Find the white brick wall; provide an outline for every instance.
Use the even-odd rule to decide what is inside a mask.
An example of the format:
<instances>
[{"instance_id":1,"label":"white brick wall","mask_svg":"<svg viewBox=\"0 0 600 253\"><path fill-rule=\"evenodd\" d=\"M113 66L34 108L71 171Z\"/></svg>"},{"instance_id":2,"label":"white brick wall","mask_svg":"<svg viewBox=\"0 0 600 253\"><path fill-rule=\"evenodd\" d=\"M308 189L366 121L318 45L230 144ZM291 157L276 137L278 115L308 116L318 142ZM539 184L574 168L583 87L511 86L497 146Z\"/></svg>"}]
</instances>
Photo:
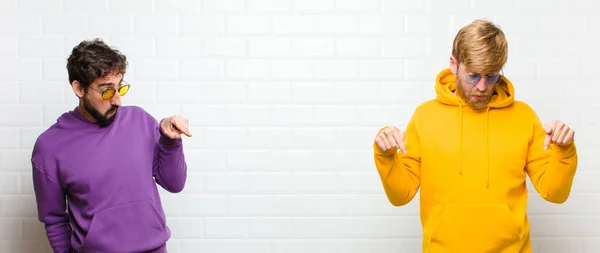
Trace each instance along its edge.
<instances>
[{"instance_id":1,"label":"white brick wall","mask_svg":"<svg viewBox=\"0 0 600 253\"><path fill-rule=\"evenodd\" d=\"M531 103L545 123L557 118L575 127L581 162L570 200L562 206L544 202L532 188L529 209L535 253L600 253L600 162L593 158L600 153L597 95L600 91L597 78L600 35L597 0L515 0L511 1L427 0L92 0L0 0L0 8L0 156L0 253L50 252L42 224L37 222L29 162L33 142L61 113L74 107L76 101L68 84L64 60L80 40L101 37L128 55L131 67L126 79L135 85L123 102L142 105L159 119L179 112L190 118L194 137L185 141L190 173L186 189L178 195L163 193L165 207L173 234L168 247L172 253L284 253L325 252L364 253L421 252L418 201L397 209L386 201L372 159L371 142L379 126L406 124L416 104L434 97L433 82L438 71L447 66L452 40L458 28L479 17L497 21L509 38L509 60L505 72L516 84L517 98Z\"/></svg>"}]
</instances>

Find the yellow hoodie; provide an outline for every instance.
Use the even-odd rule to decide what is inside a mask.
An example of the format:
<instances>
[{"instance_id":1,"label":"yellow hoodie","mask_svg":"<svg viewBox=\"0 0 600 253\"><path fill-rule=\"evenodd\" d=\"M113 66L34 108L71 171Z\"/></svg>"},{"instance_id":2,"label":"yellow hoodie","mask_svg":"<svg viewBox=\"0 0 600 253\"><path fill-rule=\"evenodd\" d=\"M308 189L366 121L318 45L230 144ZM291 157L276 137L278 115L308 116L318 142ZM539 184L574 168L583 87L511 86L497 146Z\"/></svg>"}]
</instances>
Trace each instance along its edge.
<instances>
[{"instance_id":1,"label":"yellow hoodie","mask_svg":"<svg viewBox=\"0 0 600 253\"><path fill-rule=\"evenodd\" d=\"M548 150L544 150L545 131L535 112L527 104L514 100L514 89L511 82L506 78L494 88L494 95L486 109L474 111L459 97L453 93L455 89L454 76L448 68L437 75L435 89L437 97L418 106L408 124L405 137L406 155L395 149L384 152L374 144L374 159L388 199L395 206L404 205L411 201L420 188L420 214L423 231L422 244L424 253L520 253L531 252L530 227L526 213L527 201L526 174L537 191L545 200L555 203L564 203L569 196L577 165L576 147L573 142L563 146L551 145Z\"/></svg>"}]
</instances>

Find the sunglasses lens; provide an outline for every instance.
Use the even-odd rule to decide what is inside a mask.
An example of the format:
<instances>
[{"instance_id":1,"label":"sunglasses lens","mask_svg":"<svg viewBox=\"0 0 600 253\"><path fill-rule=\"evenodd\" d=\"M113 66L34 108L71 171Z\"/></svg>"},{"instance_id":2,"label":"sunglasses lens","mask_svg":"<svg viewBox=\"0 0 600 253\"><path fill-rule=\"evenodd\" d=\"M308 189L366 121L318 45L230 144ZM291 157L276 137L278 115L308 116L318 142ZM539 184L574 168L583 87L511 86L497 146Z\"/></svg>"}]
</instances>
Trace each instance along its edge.
<instances>
[{"instance_id":1,"label":"sunglasses lens","mask_svg":"<svg viewBox=\"0 0 600 253\"><path fill-rule=\"evenodd\" d=\"M128 91L130 87L130 85L126 85L122 86L119 90L119 92L120 96L121 96L125 95Z\"/></svg>"},{"instance_id":2,"label":"sunglasses lens","mask_svg":"<svg viewBox=\"0 0 600 253\"><path fill-rule=\"evenodd\" d=\"M464 76L467 83L472 84L476 84L480 81L481 77L481 75L477 74L468 74Z\"/></svg>"},{"instance_id":3,"label":"sunglasses lens","mask_svg":"<svg viewBox=\"0 0 600 253\"><path fill-rule=\"evenodd\" d=\"M102 93L102 98L105 100L107 100L113 97L115 93L115 90L109 89Z\"/></svg>"},{"instance_id":4,"label":"sunglasses lens","mask_svg":"<svg viewBox=\"0 0 600 253\"><path fill-rule=\"evenodd\" d=\"M487 84L497 84L500 80L501 79L499 74L495 74L497 75L488 75L486 79Z\"/></svg>"}]
</instances>

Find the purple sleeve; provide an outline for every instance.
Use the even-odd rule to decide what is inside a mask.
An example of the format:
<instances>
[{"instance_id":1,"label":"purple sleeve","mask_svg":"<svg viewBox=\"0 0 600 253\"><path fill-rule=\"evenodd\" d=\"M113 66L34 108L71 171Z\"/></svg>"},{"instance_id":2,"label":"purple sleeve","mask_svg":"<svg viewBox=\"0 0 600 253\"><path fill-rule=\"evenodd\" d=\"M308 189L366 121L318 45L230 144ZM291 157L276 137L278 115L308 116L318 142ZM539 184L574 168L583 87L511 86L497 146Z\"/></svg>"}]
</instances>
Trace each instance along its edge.
<instances>
[{"instance_id":1,"label":"purple sleeve","mask_svg":"<svg viewBox=\"0 0 600 253\"><path fill-rule=\"evenodd\" d=\"M153 165L153 174L157 183L169 192L176 193L182 191L185 185L187 174L187 165L185 159L183 150L182 139L171 139L168 137L161 134L159 129L157 129L160 135L155 151Z\"/></svg>"},{"instance_id":2,"label":"purple sleeve","mask_svg":"<svg viewBox=\"0 0 600 253\"><path fill-rule=\"evenodd\" d=\"M71 235L71 228L69 224L69 219L66 212L66 200L65 193L59 183L51 178L32 160L33 174L33 181L38 213L38 219L45 224L46 233L51 247L55 253L66 253L71 251L70 239Z\"/></svg>"}]
</instances>

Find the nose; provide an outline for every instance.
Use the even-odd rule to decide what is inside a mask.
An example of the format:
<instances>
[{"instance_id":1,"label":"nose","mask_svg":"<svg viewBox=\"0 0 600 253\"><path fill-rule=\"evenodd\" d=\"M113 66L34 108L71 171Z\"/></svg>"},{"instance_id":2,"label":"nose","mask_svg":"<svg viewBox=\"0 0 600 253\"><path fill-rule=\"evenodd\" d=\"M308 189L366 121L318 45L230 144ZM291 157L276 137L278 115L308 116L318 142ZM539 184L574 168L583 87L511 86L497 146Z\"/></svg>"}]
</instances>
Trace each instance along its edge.
<instances>
[{"instance_id":1,"label":"nose","mask_svg":"<svg viewBox=\"0 0 600 253\"><path fill-rule=\"evenodd\" d=\"M484 76L482 76L482 77L479 81L475 86L479 91L485 91L487 87L486 81L486 77Z\"/></svg>"},{"instance_id":2,"label":"nose","mask_svg":"<svg viewBox=\"0 0 600 253\"><path fill-rule=\"evenodd\" d=\"M111 99L110 101L112 105L120 106L121 104L121 94L120 96L119 92L115 92L115 93Z\"/></svg>"}]
</instances>

